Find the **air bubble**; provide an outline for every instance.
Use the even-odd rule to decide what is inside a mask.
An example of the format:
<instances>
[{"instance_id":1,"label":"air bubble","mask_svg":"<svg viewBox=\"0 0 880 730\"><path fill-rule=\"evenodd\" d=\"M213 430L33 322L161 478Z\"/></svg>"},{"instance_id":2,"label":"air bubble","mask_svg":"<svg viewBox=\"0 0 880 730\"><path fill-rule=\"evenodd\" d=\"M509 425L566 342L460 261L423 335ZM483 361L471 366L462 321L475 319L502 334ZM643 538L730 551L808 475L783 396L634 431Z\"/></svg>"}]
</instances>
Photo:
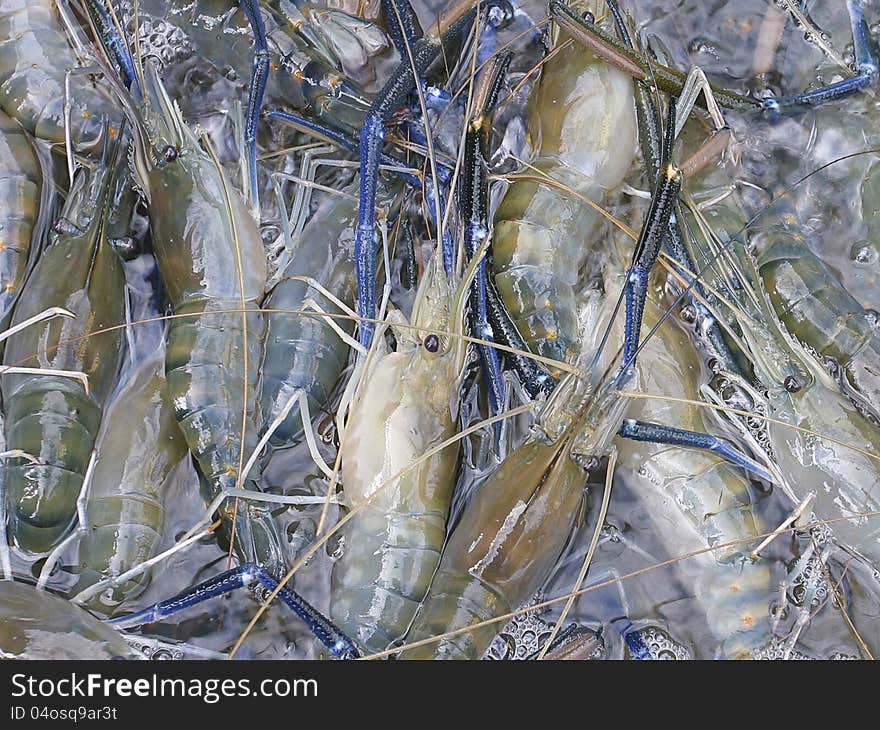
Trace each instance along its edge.
<instances>
[{"instance_id":1,"label":"air bubble","mask_svg":"<svg viewBox=\"0 0 880 730\"><path fill-rule=\"evenodd\" d=\"M701 39L696 39L688 46L688 52L693 55L705 54L709 54L713 56L717 56L717 53L713 45Z\"/></svg>"},{"instance_id":2,"label":"air bubble","mask_svg":"<svg viewBox=\"0 0 880 730\"><path fill-rule=\"evenodd\" d=\"M850 257L854 262L862 265L869 266L876 264L880 258L880 252L873 243L863 241L852 245Z\"/></svg>"},{"instance_id":3,"label":"air bubble","mask_svg":"<svg viewBox=\"0 0 880 730\"><path fill-rule=\"evenodd\" d=\"M648 649L653 660L675 660L684 661L692 658L690 651L684 646L676 642L665 632L655 627L648 627L639 632Z\"/></svg>"},{"instance_id":4,"label":"air bubble","mask_svg":"<svg viewBox=\"0 0 880 730\"><path fill-rule=\"evenodd\" d=\"M493 641L483 658L489 660L523 660L532 658L541 651L549 639L555 624L543 620L534 613L528 613L514 617L505 627Z\"/></svg>"}]
</instances>

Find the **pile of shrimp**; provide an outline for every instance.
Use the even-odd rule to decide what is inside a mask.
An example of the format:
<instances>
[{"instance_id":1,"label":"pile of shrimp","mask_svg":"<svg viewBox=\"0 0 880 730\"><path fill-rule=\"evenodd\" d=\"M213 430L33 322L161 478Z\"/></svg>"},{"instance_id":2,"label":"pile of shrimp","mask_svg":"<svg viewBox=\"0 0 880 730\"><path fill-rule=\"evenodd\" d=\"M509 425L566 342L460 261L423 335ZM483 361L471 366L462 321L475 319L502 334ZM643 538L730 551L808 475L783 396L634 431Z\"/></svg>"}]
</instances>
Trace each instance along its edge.
<instances>
[{"instance_id":1,"label":"pile of shrimp","mask_svg":"<svg viewBox=\"0 0 880 730\"><path fill-rule=\"evenodd\" d=\"M663 1L455 0L441 5L392 0L0 0L0 579L0 656L25 658L646 659L871 659L880 651L880 173L876 66L864 62L863 46L880 55L877 8L856 0L824 0L806 12L796 0L669 5ZM810 91L836 82L856 89L816 101Z\"/></svg>"}]
</instances>

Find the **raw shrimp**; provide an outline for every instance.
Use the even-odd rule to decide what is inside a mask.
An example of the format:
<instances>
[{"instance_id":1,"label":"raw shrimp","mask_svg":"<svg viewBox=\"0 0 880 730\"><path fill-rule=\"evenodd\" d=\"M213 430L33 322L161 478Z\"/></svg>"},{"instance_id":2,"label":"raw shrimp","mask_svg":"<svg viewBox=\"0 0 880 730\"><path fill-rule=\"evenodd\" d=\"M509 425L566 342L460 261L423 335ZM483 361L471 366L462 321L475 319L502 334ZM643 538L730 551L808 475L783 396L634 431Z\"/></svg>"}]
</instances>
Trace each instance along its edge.
<instances>
[{"instance_id":1,"label":"raw shrimp","mask_svg":"<svg viewBox=\"0 0 880 730\"><path fill-rule=\"evenodd\" d=\"M10 538L23 550L38 554L50 550L68 532L76 515L76 503L101 421L103 407L115 381L122 343L121 325L125 322L124 288L125 280L121 262L106 238L105 226L111 179L117 166L104 163L93 171L80 170L49 244L30 274L14 309L13 326L52 305L63 306L76 317L50 320L17 333L6 342L4 364L79 371L88 375L88 389L83 383L52 375L7 374L1 378L7 448L16 448L37 458L37 464L23 458L8 459L4 467Z\"/></svg>"},{"instance_id":2,"label":"raw shrimp","mask_svg":"<svg viewBox=\"0 0 880 730\"><path fill-rule=\"evenodd\" d=\"M101 141L104 124L121 118L110 95L90 81L86 75L76 72L77 59L67 37L55 0L0 0L0 107L8 114L19 121L28 132L39 138L60 144L65 142L65 104L70 103L69 122L71 142L76 149L93 149Z\"/></svg>"},{"instance_id":3,"label":"raw shrimp","mask_svg":"<svg viewBox=\"0 0 880 730\"><path fill-rule=\"evenodd\" d=\"M174 417L164 373L165 349L160 345L139 366L128 383L107 408L97 442L98 456L88 493L86 508L88 523L79 544L79 580L74 591L78 593L99 580L117 576L155 555L164 535L165 506L164 494L172 475L189 453ZM124 600L137 597L148 584L149 572L121 585L108 588L85 605L104 614L112 614Z\"/></svg>"},{"instance_id":4,"label":"raw shrimp","mask_svg":"<svg viewBox=\"0 0 880 730\"><path fill-rule=\"evenodd\" d=\"M225 489L241 487L244 481L257 475L240 473L256 445L256 390L262 351L263 323L259 308L266 284L267 268L263 243L256 225L238 194L230 187L216 159L203 149L163 87L154 64L148 63L144 80L145 98L139 108L134 163L135 176L147 199L157 264L173 308L166 350L165 375L178 424L206 480L209 502ZM227 536L234 534L233 548L243 562L257 563L273 574L281 570L285 562L281 539L268 507L253 503L238 506L231 498L220 508Z\"/></svg>"},{"instance_id":5,"label":"raw shrimp","mask_svg":"<svg viewBox=\"0 0 880 730\"><path fill-rule=\"evenodd\" d=\"M41 170L27 135L17 122L0 111L0 321L6 320L23 284L29 258L40 201L41 179Z\"/></svg>"},{"instance_id":6,"label":"raw shrimp","mask_svg":"<svg viewBox=\"0 0 880 730\"><path fill-rule=\"evenodd\" d=\"M601 204L607 191L617 187L631 167L637 148L636 120L632 77L608 65L574 40L546 62L531 106L532 137L539 150L538 156L524 172L529 179L514 180L504 196L494 218L493 253L495 284L524 341L538 354L568 363L579 353L580 328L577 313L578 306L577 285L591 250L590 243L604 218L580 197ZM594 1L589 7L598 12L603 3Z\"/></svg>"},{"instance_id":7,"label":"raw shrimp","mask_svg":"<svg viewBox=\"0 0 880 730\"><path fill-rule=\"evenodd\" d=\"M422 454L453 436L456 431L460 385L468 344L459 337L450 338L435 331L464 335L464 312L471 276L466 276L458 287L443 272L439 254L435 254L422 278L409 327L395 327L396 316L388 318L398 346L392 353L381 340L351 409L342 439L342 481L347 504L360 511L343 529L345 551L334 566L332 576L331 615L338 625L368 651L381 651L404 636L426 592L441 556L458 460L458 447L450 446L414 467L407 468Z\"/></svg>"}]
</instances>

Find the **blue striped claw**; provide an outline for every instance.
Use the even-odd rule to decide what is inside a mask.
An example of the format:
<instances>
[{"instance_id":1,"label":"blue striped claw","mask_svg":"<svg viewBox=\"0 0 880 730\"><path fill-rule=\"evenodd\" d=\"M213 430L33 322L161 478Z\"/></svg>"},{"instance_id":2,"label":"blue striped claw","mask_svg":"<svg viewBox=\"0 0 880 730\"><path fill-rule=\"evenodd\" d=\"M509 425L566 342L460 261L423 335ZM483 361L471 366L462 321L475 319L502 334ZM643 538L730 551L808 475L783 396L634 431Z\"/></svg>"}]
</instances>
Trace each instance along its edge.
<instances>
[{"instance_id":1,"label":"blue striped claw","mask_svg":"<svg viewBox=\"0 0 880 730\"><path fill-rule=\"evenodd\" d=\"M118 628L129 628L157 621L191 607L241 588L253 589L260 586L270 593L279 587L279 582L274 576L262 567L252 563L246 563L193 586L173 597L156 603L138 612L109 620L105 622ZM327 648L335 656L342 659L358 658L360 654L353 641L342 632L339 628L292 589L282 586L277 596L302 619L310 630Z\"/></svg>"}]
</instances>

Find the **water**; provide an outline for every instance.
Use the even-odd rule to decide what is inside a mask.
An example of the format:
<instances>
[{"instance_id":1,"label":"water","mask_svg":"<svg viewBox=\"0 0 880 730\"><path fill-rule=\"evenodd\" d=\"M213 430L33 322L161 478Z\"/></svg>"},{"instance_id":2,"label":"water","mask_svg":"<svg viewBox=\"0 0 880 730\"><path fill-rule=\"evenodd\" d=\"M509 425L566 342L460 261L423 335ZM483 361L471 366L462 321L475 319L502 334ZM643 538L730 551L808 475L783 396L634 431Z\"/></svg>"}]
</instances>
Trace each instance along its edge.
<instances>
[{"instance_id":1,"label":"water","mask_svg":"<svg viewBox=\"0 0 880 730\"><path fill-rule=\"evenodd\" d=\"M626 658L630 653L620 632L630 623L642 634L653 658L712 658L721 645L695 592L706 558L675 559L701 548L705 542L682 528L676 506L662 495L642 489L623 470L614 478L612 495L583 591L562 623L595 631L600 640L591 658ZM815 536L786 534L776 539L761 555L771 569L774 587L763 602L776 617L773 642L758 653L763 658L850 658L864 655L840 610L843 606L859 632L876 637L880 626L880 590L876 573L838 549L816 544ZM699 64L715 82L745 94L767 86L776 92L795 93L822 79L832 80L838 70L788 21L771 72L756 79L752 70L754 43L768 4L762 0L708 3L635 0L630 7L642 35L657 37L679 69ZM189 121L205 128L233 180L238 183L238 143L234 136L234 101L243 99L249 65L243 65L249 45L242 14L230 13L232 3L215 0L211 13L195 3L171 7L154 0L139 3L152 20L140 27L146 51L164 64L163 75ZM775 123L731 113L725 117L733 130L741 193L754 214L769 200L770 193L785 189L822 164L876 143L876 98L868 94ZM798 185L790 199L810 249L821 256L864 307L880 311L880 250L876 241L868 241L859 198L860 178L874 158L866 155L833 166ZM147 637L227 653L258 606L246 592L241 593L209 602L144 630ZM135 611L227 568L227 556L210 536L164 562L145 592L125 607ZM305 628L280 604L269 609L237 654L243 658L316 658L322 654ZM315 467L304 442L274 454L259 483L265 491L287 495L324 496L328 482ZM597 524L604 474L596 474L587 489L583 517L555 571L537 600L564 596L571 591ZM496 659L533 658L560 619L563 601L513 620L487 654ZM171 547L205 510L193 469L181 468L169 491L163 550ZM488 431L467 439L450 526L497 460ZM513 158L529 155L525 120L528 85L501 115L495 142L504 142L493 163L497 172L514 169ZM342 547L333 539L315 553L296 575L295 588L320 610L328 612L331 566ZM276 515L293 559L314 542L321 505L277 508ZM842 4L810 5L811 16L839 52L846 50L850 32ZM781 492L756 481L751 487L766 525L780 524L793 506ZM268 244L276 242L282 211L270 193L268 177L262 177L263 226ZM468 426L486 415L473 384L481 377L471 362L461 422ZM293 146L308 138L264 123L260 141L264 149ZM339 442L330 418L320 413L316 416L323 458L332 465ZM528 47L520 46L509 85L518 82L537 59L534 38ZM614 211L637 230L646 206L621 196ZM413 297L399 287L402 251L394 252L394 304L407 313ZM511 449L526 436L531 419L523 416L506 427L504 448ZM200 39L219 32L229 45L212 48L211 62L193 56ZM353 172L339 169L319 172L319 182L338 187L352 180ZM299 156L293 153L265 163L264 168L297 172ZM421 268L431 245L426 230L415 230L417 259ZM416 10L425 26L433 16L432 3L416 3ZM794 570L798 558L812 550L826 559L807 561L802 572ZM68 587L73 578L61 571L49 585L60 591ZM523 9L534 18L544 17L539 2ZM333 525L344 512L331 505L328 524ZM17 570L40 572L16 556ZM198 656L198 651L183 647L171 656ZM637 170L630 181L634 187L647 187ZM455 146L454 126L445 142ZM228 49L230 61L214 56ZM760 214L770 220L776 209ZM701 378L710 374L703 362Z\"/></svg>"}]
</instances>

